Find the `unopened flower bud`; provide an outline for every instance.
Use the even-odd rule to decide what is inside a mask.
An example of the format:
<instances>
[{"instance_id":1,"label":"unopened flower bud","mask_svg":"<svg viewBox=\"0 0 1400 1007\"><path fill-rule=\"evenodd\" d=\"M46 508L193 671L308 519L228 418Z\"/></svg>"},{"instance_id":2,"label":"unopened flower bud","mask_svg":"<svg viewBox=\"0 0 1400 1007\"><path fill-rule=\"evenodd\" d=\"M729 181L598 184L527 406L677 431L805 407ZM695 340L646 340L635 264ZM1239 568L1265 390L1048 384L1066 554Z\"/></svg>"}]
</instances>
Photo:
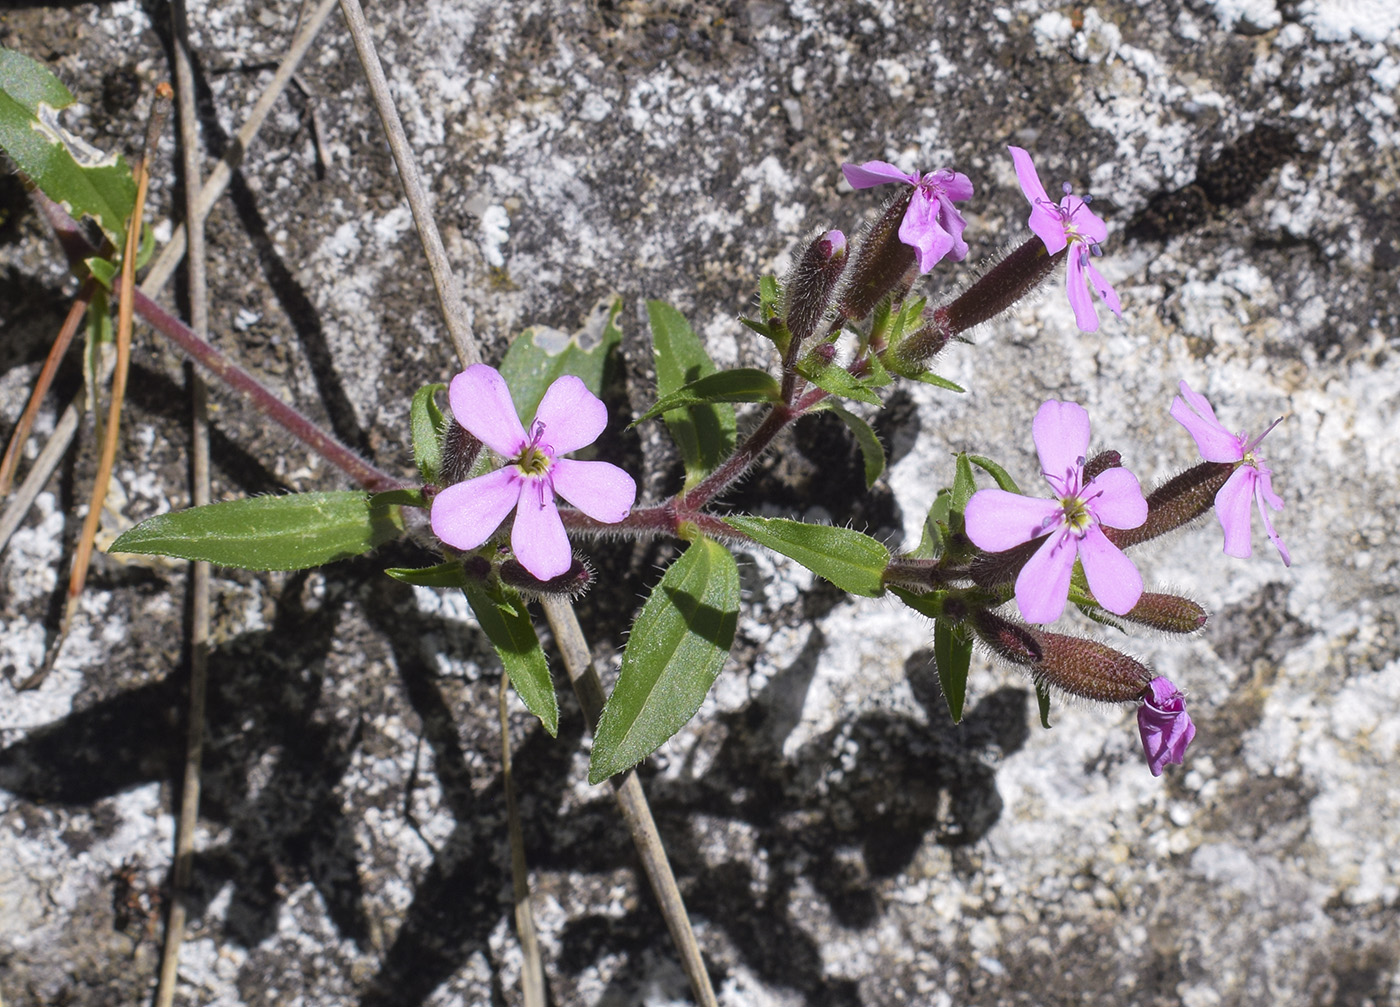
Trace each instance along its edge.
<instances>
[{"instance_id":1,"label":"unopened flower bud","mask_svg":"<svg viewBox=\"0 0 1400 1007\"><path fill-rule=\"evenodd\" d=\"M795 360L800 344L811 337L827 313L838 283L849 261L846 238L840 230L830 230L821 235L809 245L783 284L782 314L791 338L789 357Z\"/></svg>"},{"instance_id":2,"label":"unopened flower bud","mask_svg":"<svg viewBox=\"0 0 1400 1007\"><path fill-rule=\"evenodd\" d=\"M1084 470L1084 480L1091 481L1107 470L1113 468L1122 468L1121 454L1115 450L1102 451L1086 462Z\"/></svg>"},{"instance_id":3,"label":"unopened flower bud","mask_svg":"<svg viewBox=\"0 0 1400 1007\"><path fill-rule=\"evenodd\" d=\"M1148 516L1143 525L1130 529L1104 527L1104 533L1112 543L1122 549L1145 542L1190 523L1211 509L1216 494L1235 470L1237 464L1229 462L1202 462L1170 480L1147 495Z\"/></svg>"},{"instance_id":4,"label":"unopened flower bud","mask_svg":"<svg viewBox=\"0 0 1400 1007\"><path fill-rule=\"evenodd\" d=\"M500 565L499 574L501 581L528 598L536 598L546 595L564 596L576 598L583 594L592 583L593 577L590 565L575 556L568 570L562 575L543 581L535 577L516 560L508 560Z\"/></svg>"},{"instance_id":5,"label":"unopened flower bud","mask_svg":"<svg viewBox=\"0 0 1400 1007\"><path fill-rule=\"evenodd\" d=\"M952 330L948 322L947 308L938 308L932 314L931 320L919 329L903 337L894 349L896 359L894 367L902 373L916 373L927 367L937 355L945 348L952 337Z\"/></svg>"},{"instance_id":6,"label":"unopened flower bud","mask_svg":"<svg viewBox=\"0 0 1400 1007\"><path fill-rule=\"evenodd\" d=\"M481 450L482 443L454 419L450 418L443 438L441 470L442 486L446 487L460 482L467 478Z\"/></svg>"},{"instance_id":7,"label":"unopened flower bud","mask_svg":"<svg viewBox=\"0 0 1400 1007\"><path fill-rule=\"evenodd\" d=\"M975 613L972 622L975 632L993 652L1011 662L1028 668L1037 683L1081 698L1110 703L1137 703L1154 677L1152 672L1138 661L1096 641L1049 632L1009 621L987 611Z\"/></svg>"},{"instance_id":8,"label":"unopened flower bud","mask_svg":"<svg viewBox=\"0 0 1400 1007\"><path fill-rule=\"evenodd\" d=\"M1200 605L1186 598L1164 593L1143 593L1134 608L1120 618L1164 632L1188 634L1203 628L1209 617Z\"/></svg>"},{"instance_id":9,"label":"unopened flower bud","mask_svg":"<svg viewBox=\"0 0 1400 1007\"><path fill-rule=\"evenodd\" d=\"M899 233L912 196L917 190L911 188L902 191L887 204L880 217L863 230L856 242L851 265L845 272L846 280L838 298L838 309L845 318L855 320L864 318L887 296L896 291L901 294L907 291L919 274L916 250L901 239Z\"/></svg>"}]
</instances>

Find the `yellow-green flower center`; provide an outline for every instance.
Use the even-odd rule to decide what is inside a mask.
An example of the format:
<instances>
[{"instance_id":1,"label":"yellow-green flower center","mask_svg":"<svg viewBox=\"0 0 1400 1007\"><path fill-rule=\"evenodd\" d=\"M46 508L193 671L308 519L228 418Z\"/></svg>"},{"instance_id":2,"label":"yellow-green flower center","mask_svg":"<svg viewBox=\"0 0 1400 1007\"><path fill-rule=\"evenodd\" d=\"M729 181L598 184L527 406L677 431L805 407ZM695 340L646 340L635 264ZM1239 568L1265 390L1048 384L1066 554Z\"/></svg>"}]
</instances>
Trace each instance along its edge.
<instances>
[{"instance_id":1,"label":"yellow-green flower center","mask_svg":"<svg viewBox=\"0 0 1400 1007\"><path fill-rule=\"evenodd\" d=\"M1065 525L1078 536L1082 537L1095 522L1087 507L1086 502L1078 496L1062 497L1061 502L1064 512Z\"/></svg>"},{"instance_id":2,"label":"yellow-green flower center","mask_svg":"<svg viewBox=\"0 0 1400 1007\"><path fill-rule=\"evenodd\" d=\"M550 467L551 461L550 457L536 445L530 444L513 462L519 469L523 475L535 477L544 475Z\"/></svg>"}]
</instances>

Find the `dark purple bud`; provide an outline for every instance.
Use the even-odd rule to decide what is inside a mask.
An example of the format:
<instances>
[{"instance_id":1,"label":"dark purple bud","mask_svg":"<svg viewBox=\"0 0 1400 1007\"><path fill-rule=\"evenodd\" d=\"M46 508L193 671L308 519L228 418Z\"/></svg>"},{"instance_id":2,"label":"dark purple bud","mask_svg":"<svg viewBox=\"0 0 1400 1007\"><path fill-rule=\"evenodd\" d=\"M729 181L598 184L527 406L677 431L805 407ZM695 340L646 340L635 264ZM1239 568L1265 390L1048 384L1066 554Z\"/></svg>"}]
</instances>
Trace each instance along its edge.
<instances>
[{"instance_id":1,"label":"dark purple bud","mask_svg":"<svg viewBox=\"0 0 1400 1007\"><path fill-rule=\"evenodd\" d=\"M1103 526L1104 534L1121 549L1145 542L1181 527L1200 517L1212 508L1216 494L1234 471L1236 464L1228 462L1203 462L1173 478L1147 495L1148 516L1143 525L1133 529L1119 529Z\"/></svg>"},{"instance_id":2,"label":"dark purple bud","mask_svg":"<svg viewBox=\"0 0 1400 1007\"><path fill-rule=\"evenodd\" d=\"M927 367L938 354L945 348L952 337L947 308L943 307L935 310L930 321L919 329L901 339L894 352L898 362L895 367L902 371L917 371Z\"/></svg>"},{"instance_id":3,"label":"dark purple bud","mask_svg":"<svg viewBox=\"0 0 1400 1007\"><path fill-rule=\"evenodd\" d=\"M486 558L479 555L464 555L461 559L464 573L469 579L483 581L488 579L492 570L491 563Z\"/></svg>"},{"instance_id":4,"label":"dark purple bud","mask_svg":"<svg viewBox=\"0 0 1400 1007\"><path fill-rule=\"evenodd\" d=\"M823 343L814 348L813 355L820 359L823 363L830 364L835 358L837 350L835 345L831 343Z\"/></svg>"},{"instance_id":5,"label":"dark purple bud","mask_svg":"<svg viewBox=\"0 0 1400 1007\"><path fill-rule=\"evenodd\" d=\"M559 595L576 598L585 592L592 583L593 576L591 566L575 556L568 571L561 575L546 581L538 579L513 558L501 564L499 574L501 581L528 598L536 598L543 595Z\"/></svg>"},{"instance_id":6,"label":"dark purple bud","mask_svg":"<svg viewBox=\"0 0 1400 1007\"><path fill-rule=\"evenodd\" d=\"M1185 598L1168 594L1144 593L1132 610L1120 618L1164 632L1186 634L1198 631L1206 624L1208 617L1204 609L1196 603Z\"/></svg>"},{"instance_id":7,"label":"dark purple bud","mask_svg":"<svg viewBox=\"0 0 1400 1007\"><path fill-rule=\"evenodd\" d=\"M1120 452L1109 450L1100 453L1088 461L1084 468L1084 478L1085 482L1091 481L1108 469L1122 467L1122 462Z\"/></svg>"},{"instance_id":8,"label":"dark purple bud","mask_svg":"<svg viewBox=\"0 0 1400 1007\"><path fill-rule=\"evenodd\" d=\"M908 290L919 274L915 248L901 240L899 233L911 199L918 189L901 186L899 191L874 222L864 228L855 242L852 263L845 271L845 279L837 299L837 309L845 318L855 320L864 319L887 295L896 294L896 300Z\"/></svg>"},{"instance_id":9,"label":"dark purple bud","mask_svg":"<svg viewBox=\"0 0 1400 1007\"><path fill-rule=\"evenodd\" d=\"M1154 677L1150 669L1134 659L1096 641L1049 632L1006 620L986 610L973 615L973 630L995 654L1013 663L1027 668L1037 683L1071 695L1100 702L1119 703L1137 703Z\"/></svg>"},{"instance_id":10,"label":"dark purple bud","mask_svg":"<svg viewBox=\"0 0 1400 1007\"><path fill-rule=\"evenodd\" d=\"M441 471L442 484L444 488L466 479L481 450L482 444L453 418L449 418L447 428L444 435Z\"/></svg>"},{"instance_id":11,"label":"dark purple bud","mask_svg":"<svg viewBox=\"0 0 1400 1007\"><path fill-rule=\"evenodd\" d=\"M784 282L782 312L791 340L787 356L789 360L795 360L800 345L812 336L828 313L836 289L849 261L846 238L840 230L831 230L824 233L809 245Z\"/></svg>"}]
</instances>

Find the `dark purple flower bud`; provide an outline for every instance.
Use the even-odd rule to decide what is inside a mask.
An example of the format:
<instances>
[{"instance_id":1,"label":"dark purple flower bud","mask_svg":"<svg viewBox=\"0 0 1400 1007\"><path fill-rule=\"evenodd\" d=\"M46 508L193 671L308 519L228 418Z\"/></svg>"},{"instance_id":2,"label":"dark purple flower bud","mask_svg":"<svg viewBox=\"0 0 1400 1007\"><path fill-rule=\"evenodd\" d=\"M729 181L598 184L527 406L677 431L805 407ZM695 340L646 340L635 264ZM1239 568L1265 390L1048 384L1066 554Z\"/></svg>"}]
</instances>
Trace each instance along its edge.
<instances>
[{"instance_id":1,"label":"dark purple flower bud","mask_svg":"<svg viewBox=\"0 0 1400 1007\"><path fill-rule=\"evenodd\" d=\"M481 450L482 443L457 422L454 418L449 418L447 429L444 434L441 469L442 487L446 487L460 482L466 479Z\"/></svg>"},{"instance_id":2,"label":"dark purple flower bud","mask_svg":"<svg viewBox=\"0 0 1400 1007\"><path fill-rule=\"evenodd\" d=\"M1200 605L1186 598L1164 593L1143 593L1134 608L1120 618L1164 632L1186 634L1195 632L1203 628L1209 617Z\"/></svg>"},{"instance_id":3,"label":"dark purple flower bud","mask_svg":"<svg viewBox=\"0 0 1400 1007\"><path fill-rule=\"evenodd\" d=\"M986 610L974 614L972 624L975 632L994 653L1010 662L1027 668L1038 684L1078 697L1108 703L1138 703L1153 678L1152 672L1138 661L1096 641L1049 632L1007 620Z\"/></svg>"},{"instance_id":4,"label":"dark purple flower bud","mask_svg":"<svg viewBox=\"0 0 1400 1007\"><path fill-rule=\"evenodd\" d=\"M1121 455L1118 451L1108 450L1099 453L1087 462L1084 469L1085 481L1091 481L1110 468L1118 468L1122 467Z\"/></svg>"},{"instance_id":5,"label":"dark purple flower bud","mask_svg":"<svg viewBox=\"0 0 1400 1007\"><path fill-rule=\"evenodd\" d=\"M863 229L855 243L852 263L845 271L846 280L837 298L837 309L845 318L855 320L864 319L885 297L895 293L897 299L907 292L919 275L916 249L901 239L900 230L911 200L917 189L903 189L887 204L879 217Z\"/></svg>"},{"instance_id":6,"label":"dark purple flower bud","mask_svg":"<svg viewBox=\"0 0 1400 1007\"><path fill-rule=\"evenodd\" d=\"M784 282L782 312L791 340L787 357L795 360L800 345L814 334L827 313L837 286L849 261L846 238L840 230L832 230L824 233L809 245Z\"/></svg>"}]
</instances>

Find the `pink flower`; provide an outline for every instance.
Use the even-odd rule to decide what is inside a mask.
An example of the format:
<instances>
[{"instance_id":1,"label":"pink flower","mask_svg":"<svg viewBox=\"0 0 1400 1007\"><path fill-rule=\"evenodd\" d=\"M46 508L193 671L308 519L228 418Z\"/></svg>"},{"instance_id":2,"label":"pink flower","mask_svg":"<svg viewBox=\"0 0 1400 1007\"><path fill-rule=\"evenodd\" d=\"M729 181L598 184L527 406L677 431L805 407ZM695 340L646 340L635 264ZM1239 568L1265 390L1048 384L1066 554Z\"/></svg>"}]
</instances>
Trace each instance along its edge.
<instances>
[{"instance_id":1,"label":"pink flower","mask_svg":"<svg viewBox=\"0 0 1400 1007\"><path fill-rule=\"evenodd\" d=\"M626 472L607 462L564 459L558 456L588 446L601 434L607 423L607 407L576 377L566 375L555 380L541 400L528 435L520 422L504 379L495 368L475 363L452 379L448 394L453 415L464 428L494 452L507 459L507 465L495 471L445 488L432 500L431 525L439 540L459 550L471 550L487 542L514 507L516 514L510 541L517 560L534 576L545 581L566 573L573 561L572 550L553 498L556 492L588 516L605 523L617 523L627 516L636 496L636 484Z\"/></svg>"},{"instance_id":2,"label":"pink flower","mask_svg":"<svg viewBox=\"0 0 1400 1007\"><path fill-rule=\"evenodd\" d=\"M1049 400L1042 405L1033 421L1033 434L1043 471L1058 499L1050 500L1026 497L998 489L983 489L973 495L965 510L966 534L978 548L991 552L1005 551L1042 536L1048 537L1022 569L1015 584L1015 596L1023 617L1030 623L1052 623L1064 611L1075 559L1080 558L1091 591L1101 607L1121 616L1132 609L1143 592L1142 578L1131 560L1105 536L1099 525L1127 529L1139 527L1147 518L1148 508L1137 478L1121 467L1108 468L1085 486L1084 469L1091 428L1086 410L1074 403Z\"/></svg>"},{"instance_id":3,"label":"pink flower","mask_svg":"<svg viewBox=\"0 0 1400 1007\"><path fill-rule=\"evenodd\" d=\"M915 249L920 273L927 273L944 257L950 254L955 261L965 259L969 248L961 237L967 223L953 204L953 200L964 201L972 197L974 189L967 175L944 169L922 175L905 173L887 162L869 161L859 165L848 163L842 165L843 173L853 188L860 189L892 182L902 182L916 188L898 233L901 241Z\"/></svg>"},{"instance_id":4,"label":"pink flower","mask_svg":"<svg viewBox=\"0 0 1400 1007\"><path fill-rule=\"evenodd\" d=\"M1106 223L1088 208L1091 197L1074 196L1068 182L1063 185L1063 197L1057 206L1047 195L1028 152L1021 148L1009 146L1022 191L1032 205L1028 226L1044 243L1048 253L1053 255L1070 246L1067 273L1067 293L1079 327L1084 332L1097 331L1099 320L1087 287L1091 283L1098 295L1115 315L1121 317L1121 302L1114 289L1092 264L1090 256L1102 254L1098 244L1107 238Z\"/></svg>"},{"instance_id":5,"label":"pink flower","mask_svg":"<svg viewBox=\"0 0 1400 1007\"><path fill-rule=\"evenodd\" d=\"M1283 418L1276 419L1262 434L1251 440L1246 433L1233 434L1218 421L1208 401L1182 381L1178 384L1182 395L1172 400L1171 414L1193 437L1205 461L1238 463L1238 467L1217 493L1215 500L1216 513L1224 533L1224 554L1241 558L1249 557L1252 553L1250 499L1254 500L1270 541L1276 546L1286 566L1291 564L1290 554L1272 525L1266 506L1281 511L1285 504L1272 490L1270 469L1264 466L1264 458L1255 452L1257 447Z\"/></svg>"},{"instance_id":6,"label":"pink flower","mask_svg":"<svg viewBox=\"0 0 1400 1007\"><path fill-rule=\"evenodd\" d=\"M1155 776L1160 776L1167 764L1181 764L1184 760L1184 752L1196 735L1196 729L1185 708L1183 695L1168 678L1158 676L1149 684L1137 715L1141 740L1150 771Z\"/></svg>"}]
</instances>

